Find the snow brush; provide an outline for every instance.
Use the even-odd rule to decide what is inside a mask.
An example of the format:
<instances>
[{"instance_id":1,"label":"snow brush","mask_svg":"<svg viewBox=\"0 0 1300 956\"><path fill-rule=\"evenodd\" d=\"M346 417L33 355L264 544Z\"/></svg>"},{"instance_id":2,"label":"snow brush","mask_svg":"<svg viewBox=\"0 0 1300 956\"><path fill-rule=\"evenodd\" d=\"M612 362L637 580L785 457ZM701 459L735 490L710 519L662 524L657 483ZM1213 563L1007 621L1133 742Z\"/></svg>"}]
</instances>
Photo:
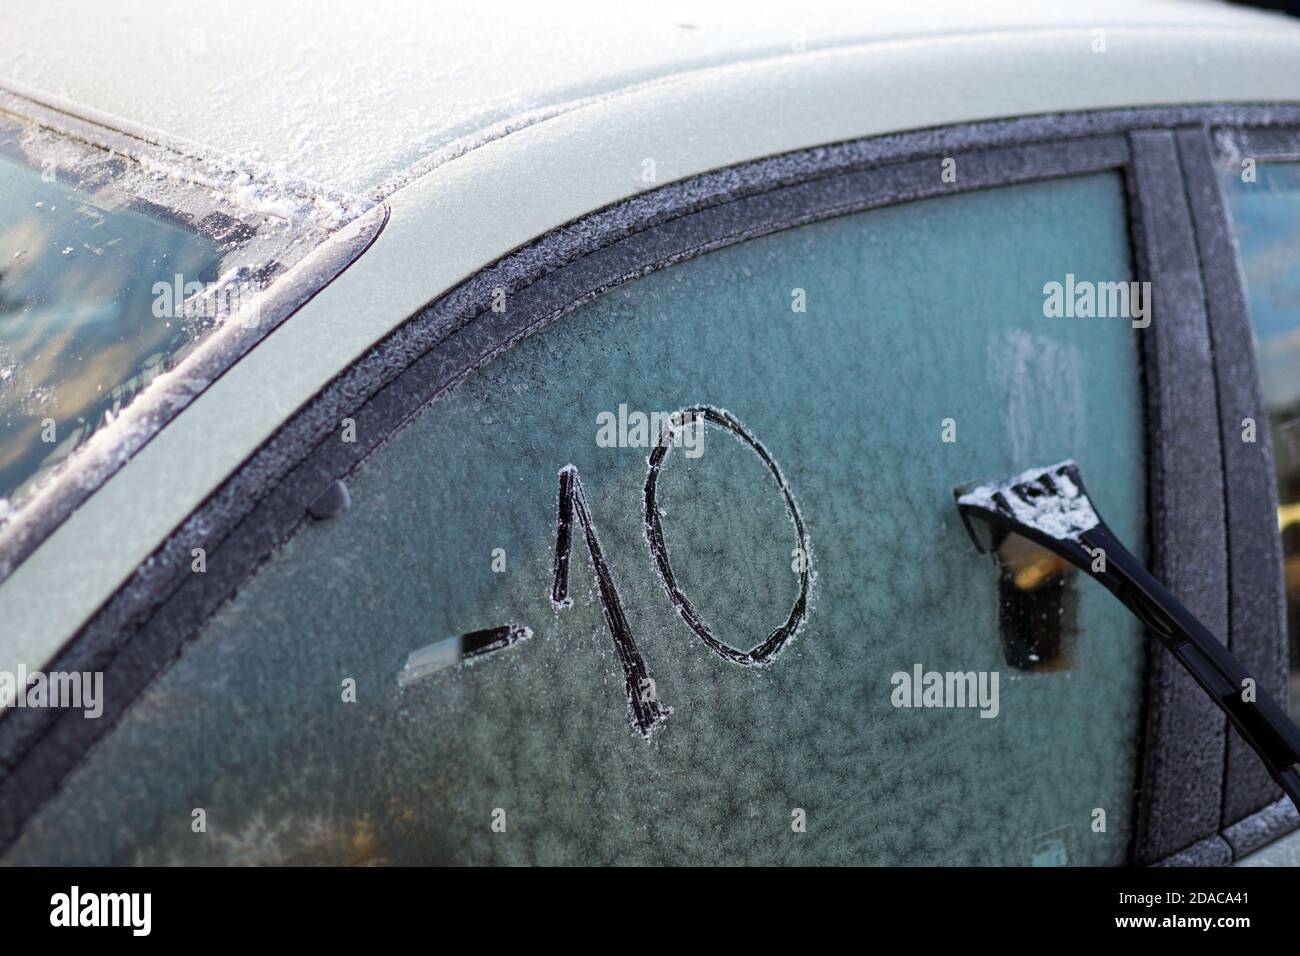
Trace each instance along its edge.
<instances>
[{"instance_id":1,"label":"snow brush","mask_svg":"<svg viewBox=\"0 0 1300 956\"><path fill-rule=\"evenodd\" d=\"M1237 658L1131 554L1101 519L1088 496L1076 464L1069 460L1035 469L995 483L965 485L954 489L957 507L968 532L981 552L997 554L1010 536L1017 535L1052 552L1103 585L1156 636L1222 710L1246 742L1255 750L1272 777L1300 811L1300 731L1278 704L1258 684Z\"/></svg>"}]
</instances>

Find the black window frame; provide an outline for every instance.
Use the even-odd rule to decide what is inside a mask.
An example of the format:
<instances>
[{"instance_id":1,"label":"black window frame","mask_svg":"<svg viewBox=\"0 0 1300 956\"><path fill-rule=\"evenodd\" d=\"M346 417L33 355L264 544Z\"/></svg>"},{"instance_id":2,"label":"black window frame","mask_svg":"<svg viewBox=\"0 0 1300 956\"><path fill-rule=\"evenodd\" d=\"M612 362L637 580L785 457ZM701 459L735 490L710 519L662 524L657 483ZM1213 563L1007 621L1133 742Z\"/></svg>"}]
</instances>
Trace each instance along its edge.
<instances>
[{"instance_id":1,"label":"black window frame","mask_svg":"<svg viewBox=\"0 0 1300 956\"><path fill-rule=\"evenodd\" d=\"M51 669L104 671L106 710L99 720L48 710L10 710L0 717L0 853L87 753L256 569L309 518L309 507L440 395L514 344L598 295L649 272L746 239L855 212L928 197L1104 171L1125 175L1136 279L1152 282L1154 320L1140 335L1146 443L1149 557L1158 573L1274 692L1285 678L1285 637L1282 616L1252 611L1247 592L1283 595L1270 456L1244 456L1228 441L1236 407L1258 397L1244 297L1213 162L1212 137L1225 130L1292 131L1300 126L1300 107L1259 105L1127 109L998 120L867 138L758 160L647 191L550 232L484 268L404 321L298 411L173 533L58 653ZM1132 863L1227 863L1297 825L1293 812L1215 707L1173 661L1149 642ZM206 573L190 573L191 550L206 549ZM344 418L355 420L355 443L335 439ZM956 182L943 182L942 160L956 159ZM490 308L502 289L510 306L503 314Z\"/></svg>"},{"instance_id":2,"label":"black window frame","mask_svg":"<svg viewBox=\"0 0 1300 956\"><path fill-rule=\"evenodd\" d=\"M1179 149L1197 234L1212 333L1224 452L1230 581L1231 648L1276 699L1285 700L1289 671L1283 555L1276 517L1278 504L1271 433L1262 427L1253 446L1240 440L1243 418L1267 421L1242 266L1220 180L1221 167L1249 156L1259 162L1300 161L1300 125L1285 122L1270 124L1227 124L1204 130L1180 130ZM1274 787L1249 747L1234 731L1228 740L1222 835L1234 861L1300 825L1300 814Z\"/></svg>"}]
</instances>

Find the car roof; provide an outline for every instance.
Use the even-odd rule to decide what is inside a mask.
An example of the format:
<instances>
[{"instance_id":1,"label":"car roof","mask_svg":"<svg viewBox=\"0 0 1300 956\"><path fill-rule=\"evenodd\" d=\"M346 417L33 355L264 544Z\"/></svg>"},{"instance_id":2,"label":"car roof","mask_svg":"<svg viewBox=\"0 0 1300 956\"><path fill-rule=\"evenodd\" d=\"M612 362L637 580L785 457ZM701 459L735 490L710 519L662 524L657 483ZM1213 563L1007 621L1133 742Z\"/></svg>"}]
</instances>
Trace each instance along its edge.
<instances>
[{"instance_id":1,"label":"car roof","mask_svg":"<svg viewBox=\"0 0 1300 956\"><path fill-rule=\"evenodd\" d=\"M87 6L74 0L47 0L6 18L0 37L0 79L117 118L117 125L160 132L354 193L389 192L410 179L410 173L463 152L477 143L562 109L690 72L865 44L885 44L988 33L1164 27L1228 29L1287 24L1276 15L1205 0L1098 0L1085 4L1016 0L944 0L890 5L841 0L797 4L720 0L700 10L685 2L622 4L593 0L556 4L482 0L472 4L372 2L360 13L298 1L269 8L260 0L231 0L179 10L162 1Z\"/></svg>"}]
</instances>

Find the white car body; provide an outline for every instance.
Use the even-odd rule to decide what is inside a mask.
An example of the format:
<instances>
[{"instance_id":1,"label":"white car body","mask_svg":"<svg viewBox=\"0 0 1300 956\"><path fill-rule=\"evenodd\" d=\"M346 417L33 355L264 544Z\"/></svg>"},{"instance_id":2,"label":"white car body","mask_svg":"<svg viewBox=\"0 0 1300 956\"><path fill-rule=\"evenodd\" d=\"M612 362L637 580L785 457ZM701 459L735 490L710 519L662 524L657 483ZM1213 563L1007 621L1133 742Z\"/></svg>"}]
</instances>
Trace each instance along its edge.
<instances>
[{"instance_id":1,"label":"white car body","mask_svg":"<svg viewBox=\"0 0 1300 956\"><path fill-rule=\"evenodd\" d=\"M164 3L86 6L56 0L6 13L0 37L0 89L132 138L211 156L248 153L268 174L319 183L385 209L388 220L368 249L201 394L100 487L0 584L0 669L33 671L47 663L131 574L221 483L322 387L412 314L491 262L550 230L645 190L751 160L842 141L971 121L1102 109L1190 104L1300 103L1300 21L1212 2L1112 0L1087 4L946 2L898 7L839 2L788 7L737 1L711 5L704 19L660 5L478 3L469 8L369 6L364 15L334 16L308 2L273 10L251 0L221 4L215 22L207 4L179 17ZM189 41L151 44L151 30Z\"/></svg>"}]
</instances>

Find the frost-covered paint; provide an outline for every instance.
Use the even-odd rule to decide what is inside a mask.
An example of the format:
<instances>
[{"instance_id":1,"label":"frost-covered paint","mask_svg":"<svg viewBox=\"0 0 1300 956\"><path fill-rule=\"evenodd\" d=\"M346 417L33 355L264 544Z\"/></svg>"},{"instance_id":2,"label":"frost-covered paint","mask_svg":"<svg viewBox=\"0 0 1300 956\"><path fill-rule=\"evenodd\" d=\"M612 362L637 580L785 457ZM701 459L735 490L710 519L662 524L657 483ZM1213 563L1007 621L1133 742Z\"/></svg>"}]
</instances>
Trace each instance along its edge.
<instances>
[{"instance_id":1,"label":"frost-covered paint","mask_svg":"<svg viewBox=\"0 0 1300 956\"><path fill-rule=\"evenodd\" d=\"M512 127L645 84L672 84L685 74L784 58L816 58L860 44L935 47L954 37L1063 30L1087 52L1078 69L1029 79L1014 59L988 48L984 71L1011 81L999 97L955 83L946 91L957 111L1006 115L1000 100L1012 95L1047 105L1069 86L1075 96L1111 95L1123 88L1110 76L1138 39L1127 30L1161 27L1212 31L1287 29L1268 13L1186 0L1092 0L1085 4L1016 0L939 0L907 5L834 1L792 5L774 0L616 4L595 0L538 3L498 0L461 3L378 0L355 12L297 0L268 9L258 0L190 6L148 2L88 8L75 0L52 0L38 5L8 0L0 34L0 76L224 152L248 156L307 178L359 193L400 184L411 166L454 155ZM917 107L910 81L865 90L830 104L882 129L926 125L906 119ZM641 142L662 161L680 145L646 134ZM1202 87L1219 72L1211 58L1191 81ZM1174 80L1166 64L1151 63L1147 89L1161 73ZM742 126L769 113L758 109L735 118ZM1105 31L1105 52L1092 53L1096 30ZM124 57L122 37L136 38Z\"/></svg>"}]
</instances>

